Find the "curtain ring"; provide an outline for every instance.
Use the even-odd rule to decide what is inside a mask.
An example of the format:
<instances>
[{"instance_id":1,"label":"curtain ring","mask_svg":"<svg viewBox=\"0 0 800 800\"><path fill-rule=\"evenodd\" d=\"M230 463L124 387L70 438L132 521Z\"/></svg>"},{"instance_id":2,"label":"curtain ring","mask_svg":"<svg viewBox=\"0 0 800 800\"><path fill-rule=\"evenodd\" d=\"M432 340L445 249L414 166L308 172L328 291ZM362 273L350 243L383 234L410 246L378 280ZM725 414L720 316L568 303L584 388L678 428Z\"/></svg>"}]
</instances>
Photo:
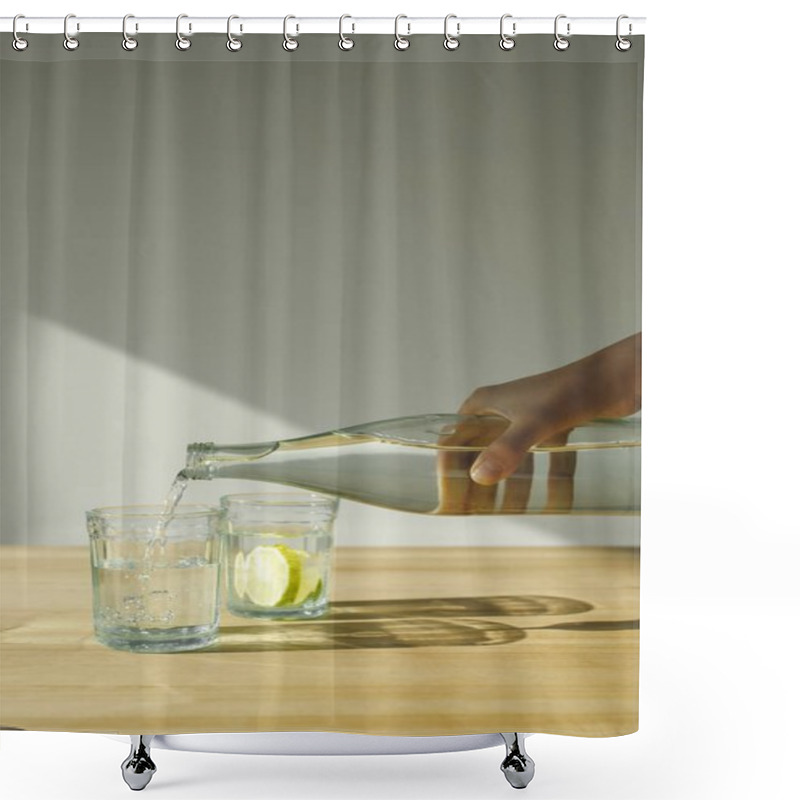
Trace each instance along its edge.
<instances>
[{"instance_id":1,"label":"curtain ring","mask_svg":"<svg viewBox=\"0 0 800 800\"><path fill-rule=\"evenodd\" d=\"M513 18L511 14L504 14L500 20L500 38L499 45L502 50L507 51L513 49L515 45L515 41L513 37L516 33L516 23L512 21L512 35L510 36L504 32L504 28L505 20Z\"/></svg>"},{"instance_id":2,"label":"curtain ring","mask_svg":"<svg viewBox=\"0 0 800 800\"><path fill-rule=\"evenodd\" d=\"M408 19L406 15L402 14L395 17L395 39L394 46L398 51L403 51L409 48L410 44L410 39L400 35L399 30L399 23L401 19ZM411 32L410 24L407 22L407 36L410 36Z\"/></svg>"},{"instance_id":3,"label":"curtain ring","mask_svg":"<svg viewBox=\"0 0 800 800\"><path fill-rule=\"evenodd\" d=\"M128 14L123 17L122 26L122 37L121 47L127 51L133 51L138 45L138 41L135 37L128 34L127 31L127 20L136 18L132 14ZM134 27L138 32L138 22Z\"/></svg>"},{"instance_id":4,"label":"curtain ring","mask_svg":"<svg viewBox=\"0 0 800 800\"><path fill-rule=\"evenodd\" d=\"M633 43L628 39L623 37L620 32L620 24L623 19L629 19L628 15L621 15L617 18L616 27L616 33L617 39L615 46L618 51L624 52L630 49ZM630 22L627 28L629 28L628 33L630 36L632 29Z\"/></svg>"},{"instance_id":5,"label":"curtain ring","mask_svg":"<svg viewBox=\"0 0 800 800\"><path fill-rule=\"evenodd\" d=\"M339 18L339 40L338 45L342 51L348 51L352 49L355 43L353 39L345 36L343 32L343 24L345 19L352 19L351 15L345 14ZM353 22L351 32L355 32L355 25Z\"/></svg>"},{"instance_id":6,"label":"curtain ring","mask_svg":"<svg viewBox=\"0 0 800 800\"><path fill-rule=\"evenodd\" d=\"M299 45L297 38L293 37L288 34L288 21L291 19L296 19L296 17L292 15L288 15L284 18L283 31L284 40L283 43L283 48L287 51L291 52L297 49ZM296 24L296 33L299 34L299 24Z\"/></svg>"},{"instance_id":7,"label":"curtain ring","mask_svg":"<svg viewBox=\"0 0 800 800\"><path fill-rule=\"evenodd\" d=\"M554 34L555 38L554 43L554 48L559 51L564 51L570 46L570 41L560 34L558 28L559 19L565 19L568 17L564 14L560 14L555 17L554 28ZM569 22L567 22L567 36L569 36L571 32L571 26Z\"/></svg>"},{"instance_id":8,"label":"curtain ring","mask_svg":"<svg viewBox=\"0 0 800 800\"><path fill-rule=\"evenodd\" d=\"M460 44L458 37L460 34L460 22L456 21L456 35L450 34L448 30L448 23L450 19L457 19L456 14L449 14L445 17L444 24L444 39L443 44L444 48L450 51L456 50Z\"/></svg>"},{"instance_id":9,"label":"curtain ring","mask_svg":"<svg viewBox=\"0 0 800 800\"><path fill-rule=\"evenodd\" d=\"M24 15L18 14L13 19L12 30L13 34L12 45L15 50L19 52L24 51L28 46L29 42L25 39L20 37L17 31L17 20L26 18Z\"/></svg>"},{"instance_id":10,"label":"curtain ring","mask_svg":"<svg viewBox=\"0 0 800 800\"><path fill-rule=\"evenodd\" d=\"M238 15L232 15L228 17L227 28L227 34L228 40L226 44L227 49L232 52L236 52L242 48L243 44L241 40L233 35L231 29L231 24L234 19L239 19ZM242 31L242 27L240 25L240 32Z\"/></svg>"},{"instance_id":11,"label":"curtain ring","mask_svg":"<svg viewBox=\"0 0 800 800\"><path fill-rule=\"evenodd\" d=\"M188 18L188 14L179 14L176 19L176 48L182 51L188 50L191 45L191 40L182 34L180 28L180 23L182 19ZM189 30L191 33L191 22L189 25Z\"/></svg>"},{"instance_id":12,"label":"curtain ring","mask_svg":"<svg viewBox=\"0 0 800 800\"><path fill-rule=\"evenodd\" d=\"M79 45L79 42L77 38L70 35L68 29L68 23L70 18L76 18L76 14L67 14L64 19L64 38L63 47L69 51L73 51L77 49ZM79 24L76 23L76 30L79 31Z\"/></svg>"}]
</instances>

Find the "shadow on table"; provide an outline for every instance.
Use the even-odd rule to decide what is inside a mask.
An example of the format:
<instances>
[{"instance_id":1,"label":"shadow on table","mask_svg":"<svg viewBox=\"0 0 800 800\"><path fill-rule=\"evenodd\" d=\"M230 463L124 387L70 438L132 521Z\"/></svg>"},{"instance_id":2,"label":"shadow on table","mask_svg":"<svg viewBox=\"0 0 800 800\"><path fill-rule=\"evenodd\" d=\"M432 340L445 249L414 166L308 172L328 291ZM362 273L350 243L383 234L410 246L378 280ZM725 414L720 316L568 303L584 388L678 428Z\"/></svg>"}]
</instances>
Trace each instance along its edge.
<instances>
[{"instance_id":1,"label":"shadow on table","mask_svg":"<svg viewBox=\"0 0 800 800\"><path fill-rule=\"evenodd\" d=\"M524 628L504 622L471 617L523 617L585 613L593 608L592 604L570 598L546 596L503 596L333 602L326 617L312 620L267 620L239 625L226 625L221 628L219 641L208 650L226 652L403 648L451 646L486 646L506 644L522 640L532 628ZM592 622L584 630L614 630L620 623ZM562 628L567 623L561 623L547 627ZM574 629L581 630L579 622Z\"/></svg>"},{"instance_id":2,"label":"shadow on table","mask_svg":"<svg viewBox=\"0 0 800 800\"><path fill-rule=\"evenodd\" d=\"M528 595L439 598L422 598L416 599L348 601L331 603L327 618L337 620L357 620L423 616L449 617L478 616L485 617L512 616L566 615L586 612L592 609L592 605L583 601L564 597Z\"/></svg>"},{"instance_id":3,"label":"shadow on table","mask_svg":"<svg viewBox=\"0 0 800 800\"><path fill-rule=\"evenodd\" d=\"M639 619L633 620L595 620L580 622L567 622L554 624L542 627L548 629L574 631L587 631L585 632L600 631L629 630L639 630ZM527 630L534 630L537 628L530 628Z\"/></svg>"},{"instance_id":4,"label":"shadow on table","mask_svg":"<svg viewBox=\"0 0 800 800\"><path fill-rule=\"evenodd\" d=\"M433 619L405 618L407 619L351 622L317 620L311 621L272 621L259 625L222 627L218 644L208 649L226 652L373 649L507 644L525 638L525 630L512 626L481 620L462 619L457 621Z\"/></svg>"}]
</instances>

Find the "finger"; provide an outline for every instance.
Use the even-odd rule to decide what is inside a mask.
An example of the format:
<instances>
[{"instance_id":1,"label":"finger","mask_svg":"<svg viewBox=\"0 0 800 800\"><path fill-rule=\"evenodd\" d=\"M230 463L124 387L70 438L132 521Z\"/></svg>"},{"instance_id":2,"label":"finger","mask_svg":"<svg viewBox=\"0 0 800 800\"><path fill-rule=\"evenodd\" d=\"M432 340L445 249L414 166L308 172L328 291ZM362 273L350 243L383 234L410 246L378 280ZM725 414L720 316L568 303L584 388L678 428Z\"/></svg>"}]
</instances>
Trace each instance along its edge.
<instances>
[{"instance_id":1,"label":"finger","mask_svg":"<svg viewBox=\"0 0 800 800\"><path fill-rule=\"evenodd\" d=\"M527 452L520 465L514 473L505 480L504 493L501 509L502 513L522 513L528 508L532 486L534 465L533 454Z\"/></svg>"},{"instance_id":2,"label":"finger","mask_svg":"<svg viewBox=\"0 0 800 800\"><path fill-rule=\"evenodd\" d=\"M497 486L481 486L472 481L469 475L469 470L476 456L474 451L457 452L449 451L438 454L439 504L435 513L440 514L459 514L492 513L496 506Z\"/></svg>"},{"instance_id":3,"label":"finger","mask_svg":"<svg viewBox=\"0 0 800 800\"><path fill-rule=\"evenodd\" d=\"M484 485L493 485L512 474L522 461L532 443L536 441L537 431L529 424L512 422L504 433L492 442L481 454L475 462L471 470L470 474L474 482Z\"/></svg>"},{"instance_id":4,"label":"finger","mask_svg":"<svg viewBox=\"0 0 800 800\"><path fill-rule=\"evenodd\" d=\"M439 505L434 512L438 514L461 514L467 511L470 488L472 482L468 475L476 454L472 451L440 451L437 455L437 465L439 496Z\"/></svg>"},{"instance_id":5,"label":"finger","mask_svg":"<svg viewBox=\"0 0 800 800\"><path fill-rule=\"evenodd\" d=\"M572 509L574 497L574 477L577 465L577 451L563 451L550 453L547 487L547 497L546 504L543 510L546 513L563 513ZM543 446L566 446L570 430L560 432L543 443Z\"/></svg>"},{"instance_id":6,"label":"finger","mask_svg":"<svg viewBox=\"0 0 800 800\"><path fill-rule=\"evenodd\" d=\"M441 514L454 514L477 513L494 509L496 490L475 493L476 486L470 477L470 469L480 451L489 444L509 426L508 420L494 417L464 416L453 429L442 432L437 443L442 450L437 454L437 470L439 497L439 504L434 513Z\"/></svg>"},{"instance_id":7,"label":"finger","mask_svg":"<svg viewBox=\"0 0 800 800\"><path fill-rule=\"evenodd\" d=\"M571 510L574 497L574 477L577 461L577 452L559 452L550 454L550 465L547 484L547 499L544 511L550 513L565 512Z\"/></svg>"}]
</instances>

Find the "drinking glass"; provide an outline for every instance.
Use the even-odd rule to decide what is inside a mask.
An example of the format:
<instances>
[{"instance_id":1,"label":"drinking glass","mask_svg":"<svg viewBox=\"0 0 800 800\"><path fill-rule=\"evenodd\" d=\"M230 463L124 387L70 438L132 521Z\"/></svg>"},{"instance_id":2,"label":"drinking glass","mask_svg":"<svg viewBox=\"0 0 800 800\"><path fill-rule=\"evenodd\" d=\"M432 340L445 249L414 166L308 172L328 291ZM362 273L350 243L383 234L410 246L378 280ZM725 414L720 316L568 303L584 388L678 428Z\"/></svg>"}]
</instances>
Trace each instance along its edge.
<instances>
[{"instance_id":1,"label":"drinking glass","mask_svg":"<svg viewBox=\"0 0 800 800\"><path fill-rule=\"evenodd\" d=\"M273 492L227 495L221 499L221 528L227 579L227 607L232 614L247 617L288 619L320 617L328 608L334 521L338 508L338 498L300 490L281 489Z\"/></svg>"},{"instance_id":2,"label":"drinking glass","mask_svg":"<svg viewBox=\"0 0 800 800\"><path fill-rule=\"evenodd\" d=\"M213 506L182 506L167 517L162 506L128 506L97 508L86 513L90 543L95 635L101 643L117 649L141 652L175 652L202 648L214 642L218 630L220 598L219 585L220 567L219 510Z\"/></svg>"}]
</instances>

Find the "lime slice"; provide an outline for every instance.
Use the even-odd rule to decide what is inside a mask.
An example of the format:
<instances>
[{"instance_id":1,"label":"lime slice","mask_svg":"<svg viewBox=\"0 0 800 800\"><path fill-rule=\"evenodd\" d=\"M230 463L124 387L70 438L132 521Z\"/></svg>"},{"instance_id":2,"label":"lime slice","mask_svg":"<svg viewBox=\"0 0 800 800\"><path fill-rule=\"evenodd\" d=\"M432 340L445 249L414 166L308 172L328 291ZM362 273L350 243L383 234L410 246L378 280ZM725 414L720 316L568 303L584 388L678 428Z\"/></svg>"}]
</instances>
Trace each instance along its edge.
<instances>
[{"instance_id":1,"label":"lime slice","mask_svg":"<svg viewBox=\"0 0 800 800\"><path fill-rule=\"evenodd\" d=\"M318 568L309 567L302 572L295 602L298 605L318 598L322 591L322 580L320 572Z\"/></svg>"},{"instance_id":2,"label":"lime slice","mask_svg":"<svg viewBox=\"0 0 800 800\"><path fill-rule=\"evenodd\" d=\"M305 602L311 602L315 601L321 597L323 590L323 582L321 578L320 578L312 592L306 597Z\"/></svg>"},{"instance_id":3,"label":"lime slice","mask_svg":"<svg viewBox=\"0 0 800 800\"><path fill-rule=\"evenodd\" d=\"M248 564L247 560L242 552L238 552L235 558L233 568L233 573L234 589L236 593L240 598L244 598L247 585L247 580Z\"/></svg>"},{"instance_id":4,"label":"lime slice","mask_svg":"<svg viewBox=\"0 0 800 800\"><path fill-rule=\"evenodd\" d=\"M302 557L300 553L284 545L256 546L248 556L247 582L246 591L251 601L257 605L267 607L285 606L294 602L300 582L302 571Z\"/></svg>"}]
</instances>

